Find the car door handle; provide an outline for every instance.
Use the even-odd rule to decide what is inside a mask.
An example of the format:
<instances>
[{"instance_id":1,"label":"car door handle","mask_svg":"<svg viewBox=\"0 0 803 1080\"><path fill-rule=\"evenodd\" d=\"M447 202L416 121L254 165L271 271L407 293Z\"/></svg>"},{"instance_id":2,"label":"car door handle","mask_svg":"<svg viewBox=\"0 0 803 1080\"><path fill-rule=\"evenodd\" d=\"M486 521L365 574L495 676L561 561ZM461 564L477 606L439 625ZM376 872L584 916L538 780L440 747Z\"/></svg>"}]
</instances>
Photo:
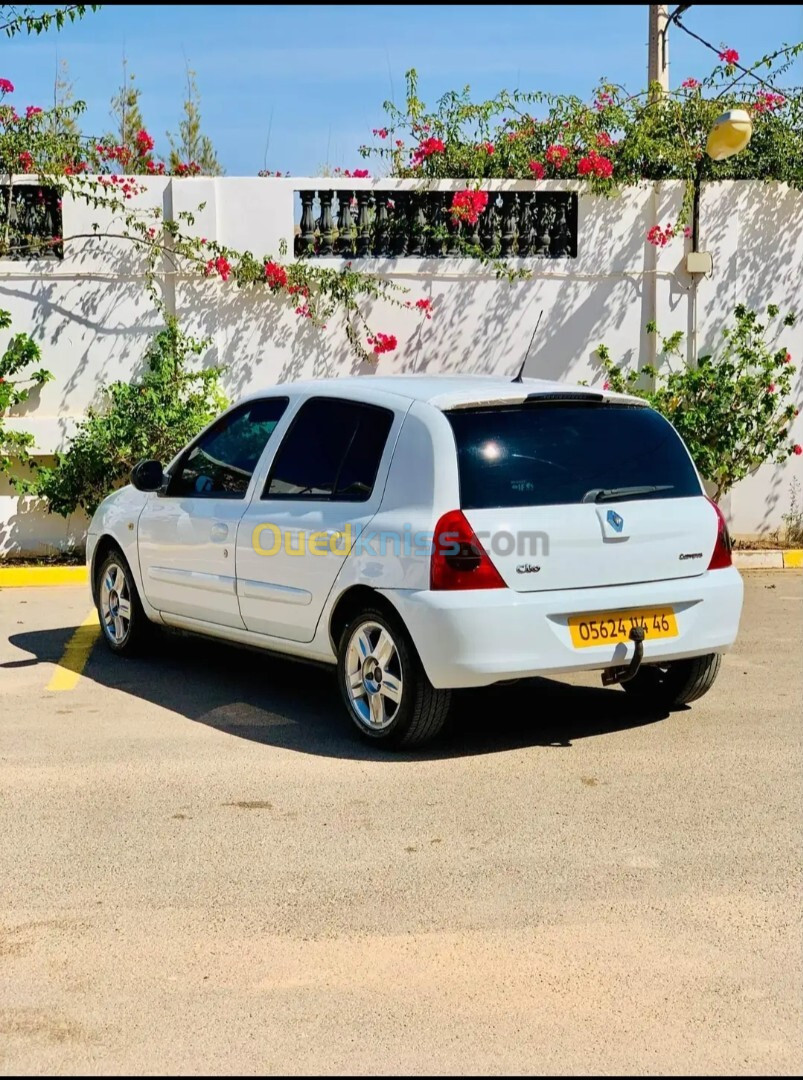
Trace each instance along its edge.
<instances>
[{"instance_id":1,"label":"car door handle","mask_svg":"<svg viewBox=\"0 0 803 1080\"><path fill-rule=\"evenodd\" d=\"M213 542L221 542L227 539L229 531L227 523L215 523L212 527L210 535Z\"/></svg>"}]
</instances>

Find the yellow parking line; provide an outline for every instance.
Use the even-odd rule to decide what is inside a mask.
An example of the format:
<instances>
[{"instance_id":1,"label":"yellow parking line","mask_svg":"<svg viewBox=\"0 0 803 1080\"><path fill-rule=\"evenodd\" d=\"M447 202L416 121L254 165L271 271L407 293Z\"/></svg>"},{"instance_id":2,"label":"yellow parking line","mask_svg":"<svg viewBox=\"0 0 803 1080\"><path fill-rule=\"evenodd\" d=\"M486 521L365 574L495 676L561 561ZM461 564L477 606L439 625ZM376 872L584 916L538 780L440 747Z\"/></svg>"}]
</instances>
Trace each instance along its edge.
<instances>
[{"instance_id":1,"label":"yellow parking line","mask_svg":"<svg viewBox=\"0 0 803 1080\"><path fill-rule=\"evenodd\" d=\"M63 691L73 689L79 680L92 649L100 634L100 629L97 612L93 610L75 631L67 643L57 668L47 686L48 691Z\"/></svg>"}]
</instances>

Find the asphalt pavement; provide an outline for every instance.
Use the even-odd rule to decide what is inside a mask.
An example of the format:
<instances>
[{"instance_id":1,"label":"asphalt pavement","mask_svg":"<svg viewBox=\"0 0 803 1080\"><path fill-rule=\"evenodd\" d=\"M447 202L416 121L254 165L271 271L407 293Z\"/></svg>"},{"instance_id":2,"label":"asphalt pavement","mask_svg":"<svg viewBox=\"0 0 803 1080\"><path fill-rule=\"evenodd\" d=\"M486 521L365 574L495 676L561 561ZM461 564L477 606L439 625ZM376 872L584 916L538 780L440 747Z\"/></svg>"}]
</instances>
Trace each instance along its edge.
<instances>
[{"instance_id":1,"label":"asphalt pavement","mask_svg":"<svg viewBox=\"0 0 803 1080\"><path fill-rule=\"evenodd\" d=\"M645 715L617 688L601 689L598 676L532 682L458 696L449 727L436 745L394 756L361 744L342 714L331 672L187 637L166 637L155 656L127 661L111 656L90 627L74 637L92 607L84 587L0 591L0 1073L406 1074L410 1073L781 1074L803 1072L801 886L803 571L749 573L741 634L709 696L668 716Z\"/></svg>"}]
</instances>

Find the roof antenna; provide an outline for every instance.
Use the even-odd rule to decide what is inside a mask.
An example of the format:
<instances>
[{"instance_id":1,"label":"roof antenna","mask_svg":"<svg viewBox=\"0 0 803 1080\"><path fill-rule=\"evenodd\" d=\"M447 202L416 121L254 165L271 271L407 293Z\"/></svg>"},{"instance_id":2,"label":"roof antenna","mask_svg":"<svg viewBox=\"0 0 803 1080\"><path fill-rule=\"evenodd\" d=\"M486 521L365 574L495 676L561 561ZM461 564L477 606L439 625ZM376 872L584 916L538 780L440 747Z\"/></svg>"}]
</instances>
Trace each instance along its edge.
<instances>
[{"instance_id":1,"label":"roof antenna","mask_svg":"<svg viewBox=\"0 0 803 1080\"><path fill-rule=\"evenodd\" d=\"M531 347L535 338L543 313L543 308L540 312L535 328L532 335L523 361L516 376L512 380L513 383L523 383L523 373L529 353Z\"/></svg>"}]
</instances>

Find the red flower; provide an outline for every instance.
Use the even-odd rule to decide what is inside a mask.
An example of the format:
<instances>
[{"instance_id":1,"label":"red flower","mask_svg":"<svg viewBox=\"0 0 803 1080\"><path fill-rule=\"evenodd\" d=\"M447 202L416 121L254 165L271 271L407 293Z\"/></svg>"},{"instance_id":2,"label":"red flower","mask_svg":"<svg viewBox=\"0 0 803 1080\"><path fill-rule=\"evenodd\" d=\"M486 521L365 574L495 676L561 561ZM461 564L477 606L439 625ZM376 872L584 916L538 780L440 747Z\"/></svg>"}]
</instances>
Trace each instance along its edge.
<instances>
[{"instance_id":1,"label":"red flower","mask_svg":"<svg viewBox=\"0 0 803 1080\"><path fill-rule=\"evenodd\" d=\"M404 144L402 139L397 139L395 143L396 147L399 148L403 148Z\"/></svg>"},{"instance_id":2,"label":"red flower","mask_svg":"<svg viewBox=\"0 0 803 1080\"><path fill-rule=\"evenodd\" d=\"M692 90L698 88L701 84L699 81L692 77L690 77L683 81L681 85L683 89L684 88Z\"/></svg>"},{"instance_id":3,"label":"red flower","mask_svg":"<svg viewBox=\"0 0 803 1080\"><path fill-rule=\"evenodd\" d=\"M305 304L300 306L295 309L295 314L307 318L312 318L312 314L310 310L308 305Z\"/></svg>"},{"instance_id":4,"label":"red flower","mask_svg":"<svg viewBox=\"0 0 803 1080\"><path fill-rule=\"evenodd\" d=\"M353 178L370 178L369 170L365 169L355 169L351 174Z\"/></svg>"},{"instance_id":5,"label":"red flower","mask_svg":"<svg viewBox=\"0 0 803 1080\"><path fill-rule=\"evenodd\" d=\"M287 274L285 268L279 264L273 261L268 261L265 265L265 277L268 284L272 289L284 288L287 284Z\"/></svg>"},{"instance_id":6,"label":"red flower","mask_svg":"<svg viewBox=\"0 0 803 1080\"><path fill-rule=\"evenodd\" d=\"M388 134L388 130L385 128L381 128L377 129L373 129L373 135L383 139L387 138Z\"/></svg>"},{"instance_id":7,"label":"red flower","mask_svg":"<svg viewBox=\"0 0 803 1080\"><path fill-rule=\"evenodd\" d=\"M19 153L19 159L21 170L26 173L33 171L34 165L34 161L33 156L30 151L25 150Z\"/></svg>"},{"instance_id":8,"label":"red flower","mask_svg":"<svg viewBox=\"0 0 803 1080\"><path fill-rule=\"evenodd\" d=\"M774 393L776 388L774 383L770 383L767 388L767 391L770 395Z\"/></svg>"},{"instance_id":9,"label":"red flower","mask_svg":"<svg viewBox=\"0 0 803 1080\"><path fill-rule=\"evenodd\" d=\"M673 225L667 224L666 228L662 229L660 225L653 226L648 232L646 237L649 242L657 247L664 247L675 235Z\"/></svg>"},{"instance_id":10,"label":"red flower","mask_svg":"<svg viewBox=\"0 0 803 1080\"><path fill-rule=\"evenodd\" d=\"M594 105L595 110L599 112L603 110L608 105L613 104L614 99L608 92L600 92L598 95Z\"/></svg>"},{"instance_id":11,"label":"red flower","mask_svg":"<svg viewBox=\"0 0 803 1080\"><path fill-rule=\"evenodd\" d=\"M215 267L223 281L227 281L230 275L231 268L227 259L220 255L215 261Z\"/></svg>"},{"instance_id":12,"label":"red flower","mask_svg":"<svg viewBox=\"0 0 803 1080\"><path fill-rule=\"evenodd\" d=\"M592 150L578 161L578 176L585 176L592 175L598 178L608 178L612 175L613 169L613 164L609 159Z\"/></svg>"},{"instance_id":13,"label":"red flower","mask_svg":"<svg viewBox=\"0 0 803 1080\"><path fill-rule=\"evenodd\" d=\"M606 391L610 390L611 386L609 382L609 381L606 380L603 384L602 389Z\"/></svg>"},{"instance_id":14,"label":"red flower","mask_svg":"<svg viewBox=\"0 0 803 1080\"><path fill-rule=\"evenodd\" d=\"M597 146L601 148L608 148L612 146L613 142L610 136L607 132L601 132L596 135L595 141Z\"/></svg>"},{"instance_id":15,"label":"red flower","mask_svg":"<svg viewBox=\"0 0 803 1080\"><path fill-rule=\"evenodd\" d=\"M557 144L552 144L547 148L545 156L548 163L552 165L555 169L560 169L569 155L569 149L563 145Z\"/></svg>"},{"instance_id":16,"label":"red flower","mask_svg":"<svg viewBox=\"0 0 803 1080\"><path fill-rule=\"evenodd\" d=\"M0 93L8 94L14 92L14 84L10 82L10 80L4 78L0 78Z\"/></svg>"},{"instance_id":17,"label":"red flower","mask_svg":"<svg viewBox=\"0 0 803 1080\"><path fill-rule=\"evenodd\" d=\"M26 107L26 119L29 119L38 114L42 113L42 108L37 106L30 106L30 105Z\"/></svg>"},{"instance_id":18,"label":"red flower","mask_svg":"<svg viewBox=\"0 0 803 1080\"><path fill-rule=\"evenodd\" d=\"M728 65L736 64L739 60L739 53L733 49L724 49L719 55L719 59Z\"/></svg>"},{"instance_id":19,"label":"red flower","mask_svg":"<svg viewBox=\"0 0 803 1080\"><path fill-rule=\"evenodd\" d=\"M415 307L425 315L427 319L431 319L432 301L431 299L424 299L422 298L415 302Z\"/></svg>"},{"instance_id":20,"label":"red flower","mask_svg":"<svg viewBox=\"0 0 803 1080\"><path fill-rule=\"evenodd\" d=\"M753 107L755 112L761 113L767 111L772 111L783 106L786 102L786 98L781 94L776 94L772 92L762 91L756 94L756 100Z\"/></svg>"},{"instance_id":21,"label":"red flower","mask_svg":"<svg viewBox=\"0 0 803 1080\"><path fill-rule=\"evenodd\" d=\"M785 363L789 363L793 360L792 359L791 353L787 351L783 361Z\"/></svg>"},{"instance_id":22,"label":"red flower","mask_svg":"<svg viewBox=\"0 0 803 1080\"><path fill-rule=\"evenodd\" d=\"M534 178L539 180L544 178L545 172L544 165L538 161L530 161L528 166Z\"/></svg>"},{"instance_id":23,"label":"red flower","mask_svg":"<svg viewBox=\"0 0 803 1080\"><path fill-rule=\"evenodd\" d=\"M139 154L143 156L154 149L154 140L145 129L141 129L135 136L135 141Z\"/></svg>"},{"instance_id":24,"label":"red flower","mask_svg":"<svg viewBox=\"0 0 803 1080\"><path fill-rule=\"evenodd\" d=\"M465 190L454 193L451 209L452 216L456 220L464 220L471 224L475 224L488 203L488 192L480 191Z\"/></svg>"},{"instance_id":25,"label":"red flower","mask_svg":"<svg viewBox=\"0 0 803 1080\"><path fill-rule=\"evenodd\" d=\"M397 346L397 340L395 336L378 332L372 337L367 338L367 344L373 347L373 351L375 355L395 350Z\"/></svg>"},{"instance_id":26,"label":"red flower","mask_svg":"<svg viewBox=\"0 0 803 1080\"><path fill-rule=\"evenodd\" d=\"M413 152L412 159L412 164L415 166L419 165L424 159L435 153L443 153L445 150L445 145L443 141L436 137L428 137L421 142L418 148Z\"/></svg>"},{"instance_id":27,"label":"red flower","mask_svg":"<svg viewBox=\"0 0 803 1080\"><path fill-rule=\"evenodd\" d=\"M793 451L795 455L800 456L803 452L803 447L799 444L795 444L793 447Z\"/></svg>"},{"instance_id":28,"label":"red flower","mask_svg":"<svg viewBox=\"0 0 803 1080\"><path fill-rule=\"evenodd\" d=\"M493 155L495 151L494 143L487 141L481 144L480 144L478 148L483 148L488 155Z\"/></svg>"},{"instance_id":29,"label":"red flower","mask_svg":"<svg viewBox=\"0 0 803 1080\"><path fill-rule=\"evenodd\" d=\"M685 227L684 228L684 234L683 234L685 238L689 238L692 236L692 232L691 227L687 226Z\"/></svg>"}]
</instances>

